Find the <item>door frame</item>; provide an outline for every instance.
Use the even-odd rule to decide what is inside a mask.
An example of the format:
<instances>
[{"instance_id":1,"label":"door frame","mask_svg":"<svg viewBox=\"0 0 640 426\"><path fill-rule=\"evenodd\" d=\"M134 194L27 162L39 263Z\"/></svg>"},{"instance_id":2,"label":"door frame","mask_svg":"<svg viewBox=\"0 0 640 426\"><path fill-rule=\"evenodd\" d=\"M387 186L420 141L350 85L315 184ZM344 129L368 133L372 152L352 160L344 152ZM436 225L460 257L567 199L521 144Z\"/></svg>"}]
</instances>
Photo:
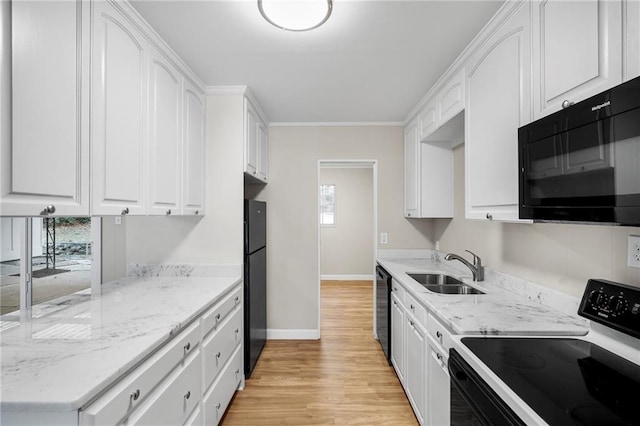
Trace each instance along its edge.
<instances>
[{"instance_id":1,"label":"door frame","mask_svg":"<svg viewBox=\"0 0 640 426\"><path fill-rule=\"evenodd\" d=\"M375 305L376 283L375 279L376 261L378 246L378 241L377 237L378 231L378 160L374 159L320 159L317 163L316 197L317 207L317 277L318 311L318 339L321 335L321 253L320 198L320 179L321 169L336 168L345 168L349 169L360 168L372 169L373 210L372 212L373 222L373 252L372 267L373 285L372 304L374 314L375 312ZM373 327L372 334L376 337L376 318L373 314Z\"/></svg>"}]
</instances>

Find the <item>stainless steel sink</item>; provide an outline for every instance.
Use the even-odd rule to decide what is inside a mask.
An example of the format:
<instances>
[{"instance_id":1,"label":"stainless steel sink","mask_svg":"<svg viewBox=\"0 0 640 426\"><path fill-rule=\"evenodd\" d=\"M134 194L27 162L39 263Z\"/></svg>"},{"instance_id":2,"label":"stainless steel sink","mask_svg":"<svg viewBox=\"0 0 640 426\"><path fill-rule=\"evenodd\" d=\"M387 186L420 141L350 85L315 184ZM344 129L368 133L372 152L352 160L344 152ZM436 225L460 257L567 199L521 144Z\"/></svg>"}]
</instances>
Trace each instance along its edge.
<instances>
[{"instance_id":1,"label":"stainless steel sink","mask_svg":"<svg viewBox=\"0 0 640 426\"><path fill-rule=\"evenodd\" d=\"M452 285L422 285L428 290L436 293L447 294L483 294L485 293L473 287L463 284L454 284Z\"/></svg>"},{"instance_id":2,"label":"stainless steel sink","mask_svg":"<svg viewBox=\"0 0 640 426\"><path fill-rule=\"evenodd\" d=\"M446 286L453 285L459 285L463 284L462 281L450 276L442 274L411 273L407 273L410 277L419 283L423 285L442 285Z\"/></svg>"},{"instance_id":3,"label":"stainless steel sink","mask_svg":"<svg viewBox=\"0 0 640 426\"><path fill-rule=\"evenodd\" d=\"M409 277L410 277L422 285L426 289L432 292L444 294L483 294L485 293L471 286L465 284L461 281L453 277L442 274L408 273Z\"/></svg>"}]
</instances>

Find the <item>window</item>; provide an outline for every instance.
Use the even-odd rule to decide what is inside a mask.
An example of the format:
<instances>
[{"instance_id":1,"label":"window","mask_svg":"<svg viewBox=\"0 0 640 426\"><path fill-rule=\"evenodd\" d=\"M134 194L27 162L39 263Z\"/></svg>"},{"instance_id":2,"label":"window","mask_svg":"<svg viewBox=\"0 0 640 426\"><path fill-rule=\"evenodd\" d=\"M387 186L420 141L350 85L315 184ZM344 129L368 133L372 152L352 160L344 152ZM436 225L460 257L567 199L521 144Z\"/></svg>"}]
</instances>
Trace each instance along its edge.
<instances>
[{"instance_id":1,"label":"window","mask_svg":"<svg viewBox=\"0 0 640 426\"><path fill-rule=\"evenodd\" d=\"M323 226L335 226L336 220L335 214L336 200L336 184L322 184L320 188L320 224Z\"/></svg>"}]
</instances>

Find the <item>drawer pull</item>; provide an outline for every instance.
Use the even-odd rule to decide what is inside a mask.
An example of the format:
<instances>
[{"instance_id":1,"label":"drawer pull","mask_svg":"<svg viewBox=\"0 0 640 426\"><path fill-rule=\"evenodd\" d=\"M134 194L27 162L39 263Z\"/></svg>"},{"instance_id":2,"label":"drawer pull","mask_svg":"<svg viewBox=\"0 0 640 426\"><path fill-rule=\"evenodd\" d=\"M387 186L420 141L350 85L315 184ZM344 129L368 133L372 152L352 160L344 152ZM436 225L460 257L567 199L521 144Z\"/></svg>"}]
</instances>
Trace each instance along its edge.
<instances>
[{"instance_id":1,"label":"drawer pull","mask_svg":"<svg viewBox=\"0 0 640 426\"><path fill-rule=\"evenodd\" d=\"M221 352L219 352L216 354L216 358L219 359L221 356Z\"/></svg>"},{"instance_id":2,"label":"drawer pull","mask_svg":"<svg viewBox=\"0 0 640 426\"><path fill-rule=\"evenodd\" d=\"M415 310L415 306L412 304L411 303L410 308L411 310Z\"/></svg>"},{"instance_id":3,"label":"drawer pull","mask_svg":"<svg viewBox=\"0 0 640 426\"><path fill-rule=\"evenodd\" d=\"M396 287L394 287L394 291L396 291L397 293L398 289L397 287Z\"/></svg>"},{"instance_id":4,"label":"drawer pull","mask_svg":"<svg viewBox=\"0 0 640 426\"><path fill-rule=\"evenodd\" d=\"M235 373L237 376L240 372L240 370L238 369L237 370L236 368Z\"/></svg>"},{"instance_id":5,"label":"drawer pull","mask_svg":"<svg viewBox=\"0 0 640 426\"><path fill-rule=\"evenodd\" d=\"M237 296L234 298L234 302L237 304L239 301L239 296Z\"/></svg>"},{"instance_id":6,"label":"drawer pull","mask_svg":"<svg viewBox=\"0 0 640 426\"><path fill-rule=\"evenodd\" d=\"M141 390L137 389L133 392L131 392L130 397L130 401L136 401L139 399L140 395L140 391Z\"/></svg>"},{"instance_id":7,"label":"drawer pull","mask_svg":"<svg viewBox=\"0 0 640 426\"><path fill-rule=\"evenodd\" d=\"M219 410L221 407L221 403L219 403L216 405L216 409Z\"/></svg>"},{"instance_id":8,"label":"drawer pull","mask_svg":"<svg viewBox=\"0 0 640 426\"><path fill-rule=\"evenodd\" d=\"M436 334L437 338L441 339L442 337L442 333L440 331L436 331Z\"/></svg>"},{"instance_id":9,"label":"drawer pull","mask_svg":"<svg viewBox=\"0 0 640 426\"><path fill-rule=\"evenodd\" d=\"M410 324L413 328L414 324L414 321L410 321Z\"/></svg>"},{"instance_id":10,"label":"drawer pull","mask_svg":"<svg viewBox=\"0 0 640 426\"><path fill-rule=\"evenodd\" d=\"M185 352L189 351L191 347L190 342L188 342L184 347Z\"/></svg>"},{"instance_id":11,"label":"drawer pull","mask_svg":"<svg viewBox=\"0 0 640 426\"><path fill-rule=\"evenodd\" d=\"M191 394L190 390L189 392L188 390L184 395L184 397L187 401L190 398Z\"/></svg>"},{"instance_id":12,"label":"drawer pull","mask_svg":"<svg viewBox=\"0 0 640 426\"><path fill-rule=\"evenodd\" d=\"M215 317L216 321L219 321L221 317L221 315L219 312Z\"/></svg>"},{"instance_id":13,"label":"drawer pull","mask_svg":"<svg viewBox=\"0 0 640 426\"><path fill-rule=\"evenodd\" d=\"M236 335L237 334L239 333L239 329L237 327L235 330Z\"/></svg>"}]
</instances>

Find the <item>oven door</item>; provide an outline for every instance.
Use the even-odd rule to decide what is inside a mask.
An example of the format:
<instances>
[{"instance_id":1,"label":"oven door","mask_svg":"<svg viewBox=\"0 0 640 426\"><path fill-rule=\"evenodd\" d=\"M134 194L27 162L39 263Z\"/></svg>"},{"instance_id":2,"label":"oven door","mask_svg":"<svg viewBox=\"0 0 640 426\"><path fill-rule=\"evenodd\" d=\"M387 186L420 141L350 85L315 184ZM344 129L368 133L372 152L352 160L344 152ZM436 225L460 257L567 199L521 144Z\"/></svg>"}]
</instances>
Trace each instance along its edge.
<instances>
[{"instance_id":1,"label":"oven door","mask_svg":"<svg viewBox=\"0 0 640 426\"><path fill-rule=\"evenodd\" d=\"M480 377L469 365L455 349L451 349L448 366L450 375L451 400L450 407L451 424L456 426L479 425L493 426L510 425L526 425L508 406Z\"/></svg>"}]
</instances>

